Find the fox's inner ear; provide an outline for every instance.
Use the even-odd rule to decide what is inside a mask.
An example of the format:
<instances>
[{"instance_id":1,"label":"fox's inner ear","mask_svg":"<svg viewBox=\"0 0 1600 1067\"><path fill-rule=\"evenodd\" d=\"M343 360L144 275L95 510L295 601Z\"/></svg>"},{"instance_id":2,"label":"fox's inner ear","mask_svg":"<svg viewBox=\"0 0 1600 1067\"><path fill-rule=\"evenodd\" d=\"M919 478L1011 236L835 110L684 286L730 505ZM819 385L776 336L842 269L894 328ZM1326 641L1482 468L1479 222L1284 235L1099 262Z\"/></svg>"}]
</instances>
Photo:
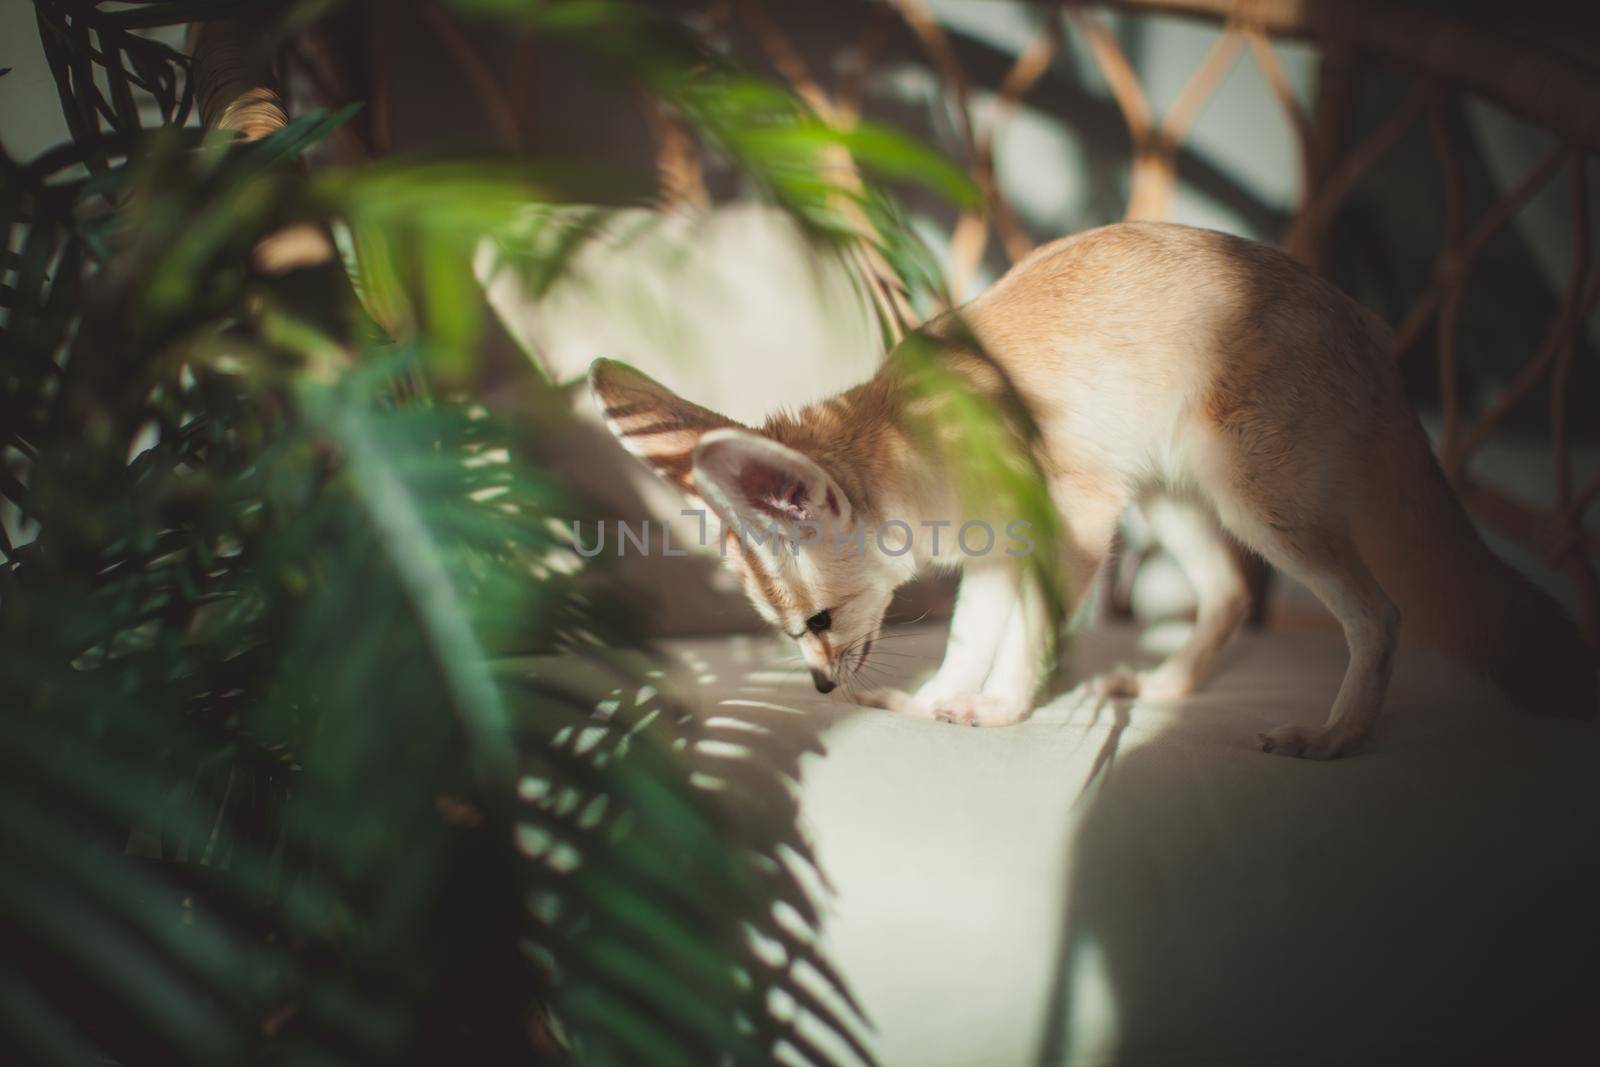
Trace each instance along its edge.
<instances>
[{"instance_id":1,"label":"fox's inner ear","mask_svg":"<svg viewBox=\"0 0 1600 1067\"><path fill-rule=\"evenodd\" d=\"M685 400L646 375L625 364L610 359L598 359L591 365L588 376L591 390L609 428L625 448L682 491L692 494L697 492L693 478L693 458L696 445L707 432L739 426L730 419Z\"/></svg>"},{"instance_id":2,"label":"fox's inner ear","mask_svg":"<svg viewBox=\"0 0 1600 1067\"><path fill-rule=\"evenodd\" d=\"M722 429L703 435L693 454L694 478L711 504L727 516L754 518L763 521L810 522L843 527L849 524L849 502L834 480L806 455L759 434L737 429Z\"/></svg>"}]
</instances>

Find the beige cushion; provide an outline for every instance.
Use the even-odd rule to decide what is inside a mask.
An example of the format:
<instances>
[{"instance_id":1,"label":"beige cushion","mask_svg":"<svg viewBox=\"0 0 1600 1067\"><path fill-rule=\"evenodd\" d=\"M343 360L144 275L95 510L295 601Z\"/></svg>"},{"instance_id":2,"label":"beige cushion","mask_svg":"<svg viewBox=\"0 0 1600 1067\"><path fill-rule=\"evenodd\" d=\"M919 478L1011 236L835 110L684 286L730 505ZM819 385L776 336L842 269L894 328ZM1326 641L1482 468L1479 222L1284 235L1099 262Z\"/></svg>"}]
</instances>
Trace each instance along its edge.
<instances>
[{"instance_id":1,"label":"beige cushion","mask_svg":"<svg viewBox=\"0 0 1600 1067\"><path fill-rule=\"evenodd\" d=\"M1454 666L1419 651L1401 653L1382 729L1366 755L1324 764L1260 754L1255 733L1283 722L1321 722L1346 662L1335 635L1248 634L1226 653L1222 673L1200 694L1179 704L1095 707L1061 698L1013 729L982 730L915 721L817 696L801 674L773 670L790 649L753 637L671 642L698 686L702 711L771 729L770 740L745 731L759 758L800 771L802 824L836 893L827 900L826 944L877 1028L870 1041L886 1067L963 1067L1056 1064L1416 1063L1494 1051L1503 1036L1582 1017L1594 1004L1600 873L1600 729L1518 714ZM1081 672L1154 657L1128 628L1088 633L1071 652ZM937 627L895 643L901 674L932 670L943 635Z\"/></svg>"}]
</instances>

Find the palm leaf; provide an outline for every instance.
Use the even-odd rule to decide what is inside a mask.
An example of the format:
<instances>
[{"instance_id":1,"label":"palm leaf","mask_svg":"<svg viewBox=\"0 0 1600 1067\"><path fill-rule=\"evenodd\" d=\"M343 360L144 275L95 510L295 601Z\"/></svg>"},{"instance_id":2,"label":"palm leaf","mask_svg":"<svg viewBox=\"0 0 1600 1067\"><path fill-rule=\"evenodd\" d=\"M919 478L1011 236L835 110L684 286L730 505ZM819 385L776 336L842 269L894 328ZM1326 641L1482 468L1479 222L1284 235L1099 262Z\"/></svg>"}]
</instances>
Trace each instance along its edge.
<instances>
[{"instance_id":1,"label":"palm leaf","mask_svg":"<svg viewBox=\"0 0 1600 1067\"><path fill-rule=\"evenodd\" d=\"M583 499L532 461L558 428L502 425L467 398L483 307L470 265L486 240L542 286L561 278L631 185L591 208L575 201L597 183L555 162L403 160L301 178L290 163L349 114L307 116L257 145L199 145L192 134L142 128L145 114L181 125L194 100L184 57L136 31L261 4L37 2L42 36L75 143L0 171L5 315L1 497L27 531L0 541L1 851L21 861L0 872L0 1041L43 1062L287 1059L329 1062L430 1061L472 1039L514 1058L527 1052L527 1019L540 1019L544 1054L603 1064L871 1060L858 1005L820 950L809 846L796 828L792 782L751 755L710 754L702 744L719 738L662 679L649 651L616 651L632 634L619 590L566 537ZM842 147L875 172L963 199L971 193L941 159L885 130L829 131L786 93L734 69L679 28L631 5L566 2L491 11L580 44L596 63L648 83L822 241L863 239L833 204L855 196L909 287L938 282L883 194L814 180L817 154ZM349 268L386 336L352 308L252 273L248 253L264 236L297 222L351 234ZM563 408L553 384L524 382L541 413ZM493 991L474 980L490 959Z\"/></svg>"}]
</instances>

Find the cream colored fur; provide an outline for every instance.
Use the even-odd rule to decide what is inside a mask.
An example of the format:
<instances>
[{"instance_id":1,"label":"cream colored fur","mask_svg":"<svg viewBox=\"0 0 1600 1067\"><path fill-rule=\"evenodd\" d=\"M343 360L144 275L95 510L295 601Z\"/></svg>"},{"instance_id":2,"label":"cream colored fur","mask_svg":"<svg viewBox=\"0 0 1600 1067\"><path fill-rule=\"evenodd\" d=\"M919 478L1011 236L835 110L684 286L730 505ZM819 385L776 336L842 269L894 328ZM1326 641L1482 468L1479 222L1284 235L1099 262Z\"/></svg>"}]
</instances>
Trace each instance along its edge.
<instances>
[{"instance_id":1,"label":"cream colored fur","mask_svg":"<svg viewBox=\"0 0 1600 1067\"><path fill-rule=\"evenodd\" d=\"M1024 402L1040 431L1051 496L1064 522L1063 566L1069 603L1082 596L1109 549L1120 513L1136 501L1197 589L1199 618L1187 644L1156 670L1097 680L1104 695L1175 700L1201 684L1245 614L1247 599L1227 538L1237 539L1307 585L1341 622L1351 651L1348 670L1323 727L1280 727L1259 736L1265 751L1327 759L1363 744L1378 719L1405 613L1406 629L1463 658L1534 710L1594 712L1594 658L1557 609L1487 552L1444 483L1390 361L1387 330L1376 318L1277 250L1223 234L1164 224L1120 224L1067 238L1036 250L978 299L926 328L972 392L1000 399L1008 386ZM968 561L952 546L950 533L975 516L1003 529L1007 516L954 490L961 479L912 427L920 403L907 391L905 362L892 353L877 376L848 393L750 430L685 401L624 365L597 361L590 379L611 428L630 449L733 526L742 519L880 524L950 522L938 552L921 537L913 552L892 557L869 539L860 557L841 556L831 544L743 550L734 538L730 555L759 611L796 640L821 689L841 683L855 699L907 713L977 725L1013 724L1031 712L1042 680L1046 611L1015 560L999 552ZM944 663L916 694L866 689L864 674L893 589L926 565L966 565Z\"/></svg>"}]
</instances>

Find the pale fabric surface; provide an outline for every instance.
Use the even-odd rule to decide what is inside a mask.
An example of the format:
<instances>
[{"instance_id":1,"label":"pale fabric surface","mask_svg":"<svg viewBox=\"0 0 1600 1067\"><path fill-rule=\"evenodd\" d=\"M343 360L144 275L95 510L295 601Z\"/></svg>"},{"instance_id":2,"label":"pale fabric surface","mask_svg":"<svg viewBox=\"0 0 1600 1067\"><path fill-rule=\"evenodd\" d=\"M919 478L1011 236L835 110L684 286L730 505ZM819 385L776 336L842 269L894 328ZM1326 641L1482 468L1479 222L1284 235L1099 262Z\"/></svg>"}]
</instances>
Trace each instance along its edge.
<instances>
[{"instance_id":1,"label":"pale fabric surface","mask_svg":"<svg viewBox=\"0 0 1600 1067\"><path fill-rule=\"evenodd\" d=\"M817 696L782 643L748 637L672 641L668 646L698 678L701 708L770 729L773 760L800 759L802 823L836 892L827 903L826 946L877 1026L871 1042L886 1067L1018 1067L1036 1064L1418 1063L1492 1051L1496 1034L1550 1008L1581 980L1592 1008L1600 873L1600 729L1515 714L1481 686L1424 652L1401 654L1382 732L1365 756L1321 764L1263 755L1253 746L1257 731L1285 722L1320 722L1343 673L1344 648L1334 635L1246 635L1225 654L1222 672L1204 692L1180 704L1094 707L1060 698L1021 726L991 731L915 721ZM1084 634L1072 649L1079 671L1154 659L1127 629ZM932 670L943 627L886 644L907 676Z\"/></svg>"}]
</instances>

